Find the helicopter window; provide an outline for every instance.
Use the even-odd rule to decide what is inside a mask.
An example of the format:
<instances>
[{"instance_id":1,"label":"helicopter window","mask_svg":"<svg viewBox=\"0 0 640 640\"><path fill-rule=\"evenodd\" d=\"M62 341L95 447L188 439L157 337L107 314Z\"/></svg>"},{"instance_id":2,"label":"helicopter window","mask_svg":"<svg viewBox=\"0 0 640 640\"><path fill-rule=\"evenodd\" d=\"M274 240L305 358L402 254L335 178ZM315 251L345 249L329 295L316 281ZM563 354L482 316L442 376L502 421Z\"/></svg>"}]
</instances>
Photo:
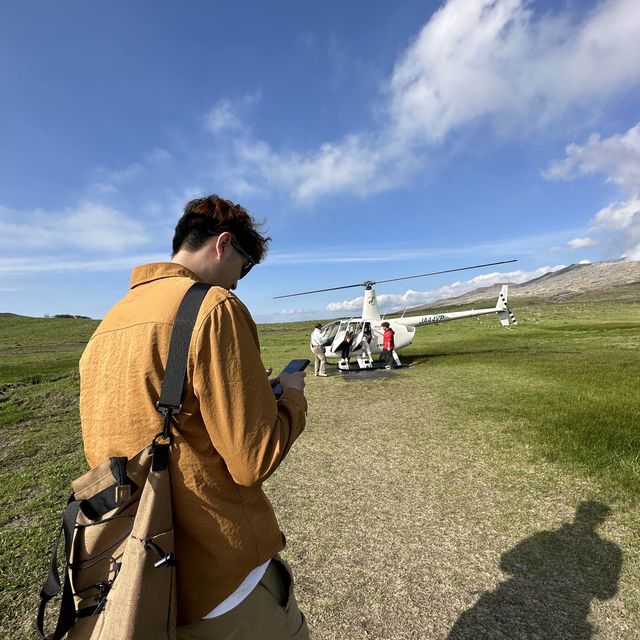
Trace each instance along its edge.
<instances>
[{"instance_id":1,"label":"helicopter window","mask_svg":"<svg viewBox=\"0 0 640 640\"><path fill-rule=\"evenodd\" d=\"M361 346L363 334L364 324L363 322L358 322L354 327L353 332L354 330L353 349L356 350Z\"/></svg>"},{"instance_id":2,"label":"helicopter window","mask_svg":"<svg viewBox=\"0 0 640 640\"><path fill-rule=\"evenodd\" d=\"M322 334L323 342L323 346L327 346L331 344L337 333L340 327L341 323L337 321L326 326L323 330Z\"/></svg>"}]
</instances>

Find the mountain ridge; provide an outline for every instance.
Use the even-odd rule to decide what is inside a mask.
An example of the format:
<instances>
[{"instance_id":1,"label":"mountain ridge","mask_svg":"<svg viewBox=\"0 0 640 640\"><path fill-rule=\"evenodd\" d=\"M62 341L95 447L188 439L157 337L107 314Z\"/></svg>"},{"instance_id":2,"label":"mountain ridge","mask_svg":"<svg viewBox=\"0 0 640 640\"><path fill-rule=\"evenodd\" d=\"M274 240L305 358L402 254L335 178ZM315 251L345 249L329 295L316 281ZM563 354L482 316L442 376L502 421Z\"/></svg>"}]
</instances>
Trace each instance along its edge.
<instances>
[{"instance_id":1,"label":"mountain ridge","mask_svg":"<svg viewBox=\"0 0 640 640\"><path fill-rule=\"evenodd\" d=\"M503 282L480 288L459 296L439 300L427 305L421 305L418 309L425 309L471 303L482 300L496 298L503 284L509 285L509 298L524 298L535 297L557 302L570 299L577 295L584 293L603 291L616 287L631 284L640 283L640 261L606 261L586 264L573 264L554 272L549 272L523 283ZM414 312L418 307L407 311Z\"/></svg>"}]
</instances>

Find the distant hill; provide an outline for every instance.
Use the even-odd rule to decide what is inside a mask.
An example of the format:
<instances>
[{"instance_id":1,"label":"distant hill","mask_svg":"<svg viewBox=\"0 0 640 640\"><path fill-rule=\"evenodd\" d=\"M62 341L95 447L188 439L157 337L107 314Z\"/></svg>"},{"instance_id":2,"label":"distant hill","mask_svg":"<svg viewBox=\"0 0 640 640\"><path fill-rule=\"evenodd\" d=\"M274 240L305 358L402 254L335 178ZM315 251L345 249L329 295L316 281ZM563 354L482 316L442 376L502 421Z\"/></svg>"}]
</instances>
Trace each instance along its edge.
<instances>
[{"instance_id":1,"label":"distant hill","mask_svg":"<svg viewBox=\"0 0 640 640\"><path fill-rule=\"evenodd\" d=\"M556 302L569 300L579 294L602 291L625 285L640 283L640 261L612 261L587 264L574 264L560 270L546 274L521 284L505 282L477 289L461 296L441 300L419 308L421 309L472 303L477 301L497 298L502 284L509 284L509 298L540 298Z\"/></svg>"},{"instance_id":2,"label":"distant hill","mask_svg":"<svg viewBox=\"0 0 640 640\"><path fill-rule=\"evenodd\" d=\"M53 315L45 315L44 318L48 319L52 318L59 319L71 319L92 320L89 316L69 314L57 314ZM7 312L0 312L0 317L28 318L35 318L31 316L24 316L24 315Z\"/></svg>"}]
</instances>

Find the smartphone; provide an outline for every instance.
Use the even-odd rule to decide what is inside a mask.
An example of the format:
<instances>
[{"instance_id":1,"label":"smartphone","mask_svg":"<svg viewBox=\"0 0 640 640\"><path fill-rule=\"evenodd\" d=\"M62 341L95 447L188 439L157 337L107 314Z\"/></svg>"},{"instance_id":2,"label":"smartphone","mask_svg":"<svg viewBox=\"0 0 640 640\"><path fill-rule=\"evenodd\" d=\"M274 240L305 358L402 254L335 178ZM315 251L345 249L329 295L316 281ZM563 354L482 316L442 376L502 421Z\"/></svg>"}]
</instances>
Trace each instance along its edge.
<instances>
[{"instance_id":1,"label":"smartphone","mask_svg":"<svg viewBox=\"0 0 640 640\"><path fill-rule=\"evenodd\" d=\"M310 359L295 359L290 361L281 373L287 373L289 374L303 371L310 363ZM273 387L274 393L277 399L282 395L283 391L282 387L277 380L279 379L279 375Z\"/></svg>"}]
</instances>

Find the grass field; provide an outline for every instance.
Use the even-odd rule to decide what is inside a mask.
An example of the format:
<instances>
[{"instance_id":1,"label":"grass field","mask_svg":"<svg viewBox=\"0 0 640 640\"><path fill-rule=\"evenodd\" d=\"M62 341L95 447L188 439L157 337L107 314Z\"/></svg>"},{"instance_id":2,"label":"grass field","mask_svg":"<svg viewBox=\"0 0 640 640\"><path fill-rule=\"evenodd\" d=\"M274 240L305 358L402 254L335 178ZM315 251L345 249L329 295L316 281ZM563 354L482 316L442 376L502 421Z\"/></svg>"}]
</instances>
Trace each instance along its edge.
<instances>
[{"instance_id":1,"label":"grass field","mask_svg":"<svg viewBox=\"0 0 640 640\"><path fill-rule=\"evenodd\" d=\"M508 330L489 317L418 329L414 343L400 355L411 367L394 372L339 375L332 366L330 379L307 379L308 425L281 468L265 485L289 542L285 554L296 572L298 597L316 639L557 638L640 639L640 403L636 394L640 378L640 285L630 285L605 295L582 295L564 304L511 300L520 325ZM0 317L0 527L0 637L28 639L51 540L71 479L84 470L77 409L77 361L95 321ZM260 326L264 362L278 370L290 359L307 354L309 324Z\"/></svg>"}]
</instances>

